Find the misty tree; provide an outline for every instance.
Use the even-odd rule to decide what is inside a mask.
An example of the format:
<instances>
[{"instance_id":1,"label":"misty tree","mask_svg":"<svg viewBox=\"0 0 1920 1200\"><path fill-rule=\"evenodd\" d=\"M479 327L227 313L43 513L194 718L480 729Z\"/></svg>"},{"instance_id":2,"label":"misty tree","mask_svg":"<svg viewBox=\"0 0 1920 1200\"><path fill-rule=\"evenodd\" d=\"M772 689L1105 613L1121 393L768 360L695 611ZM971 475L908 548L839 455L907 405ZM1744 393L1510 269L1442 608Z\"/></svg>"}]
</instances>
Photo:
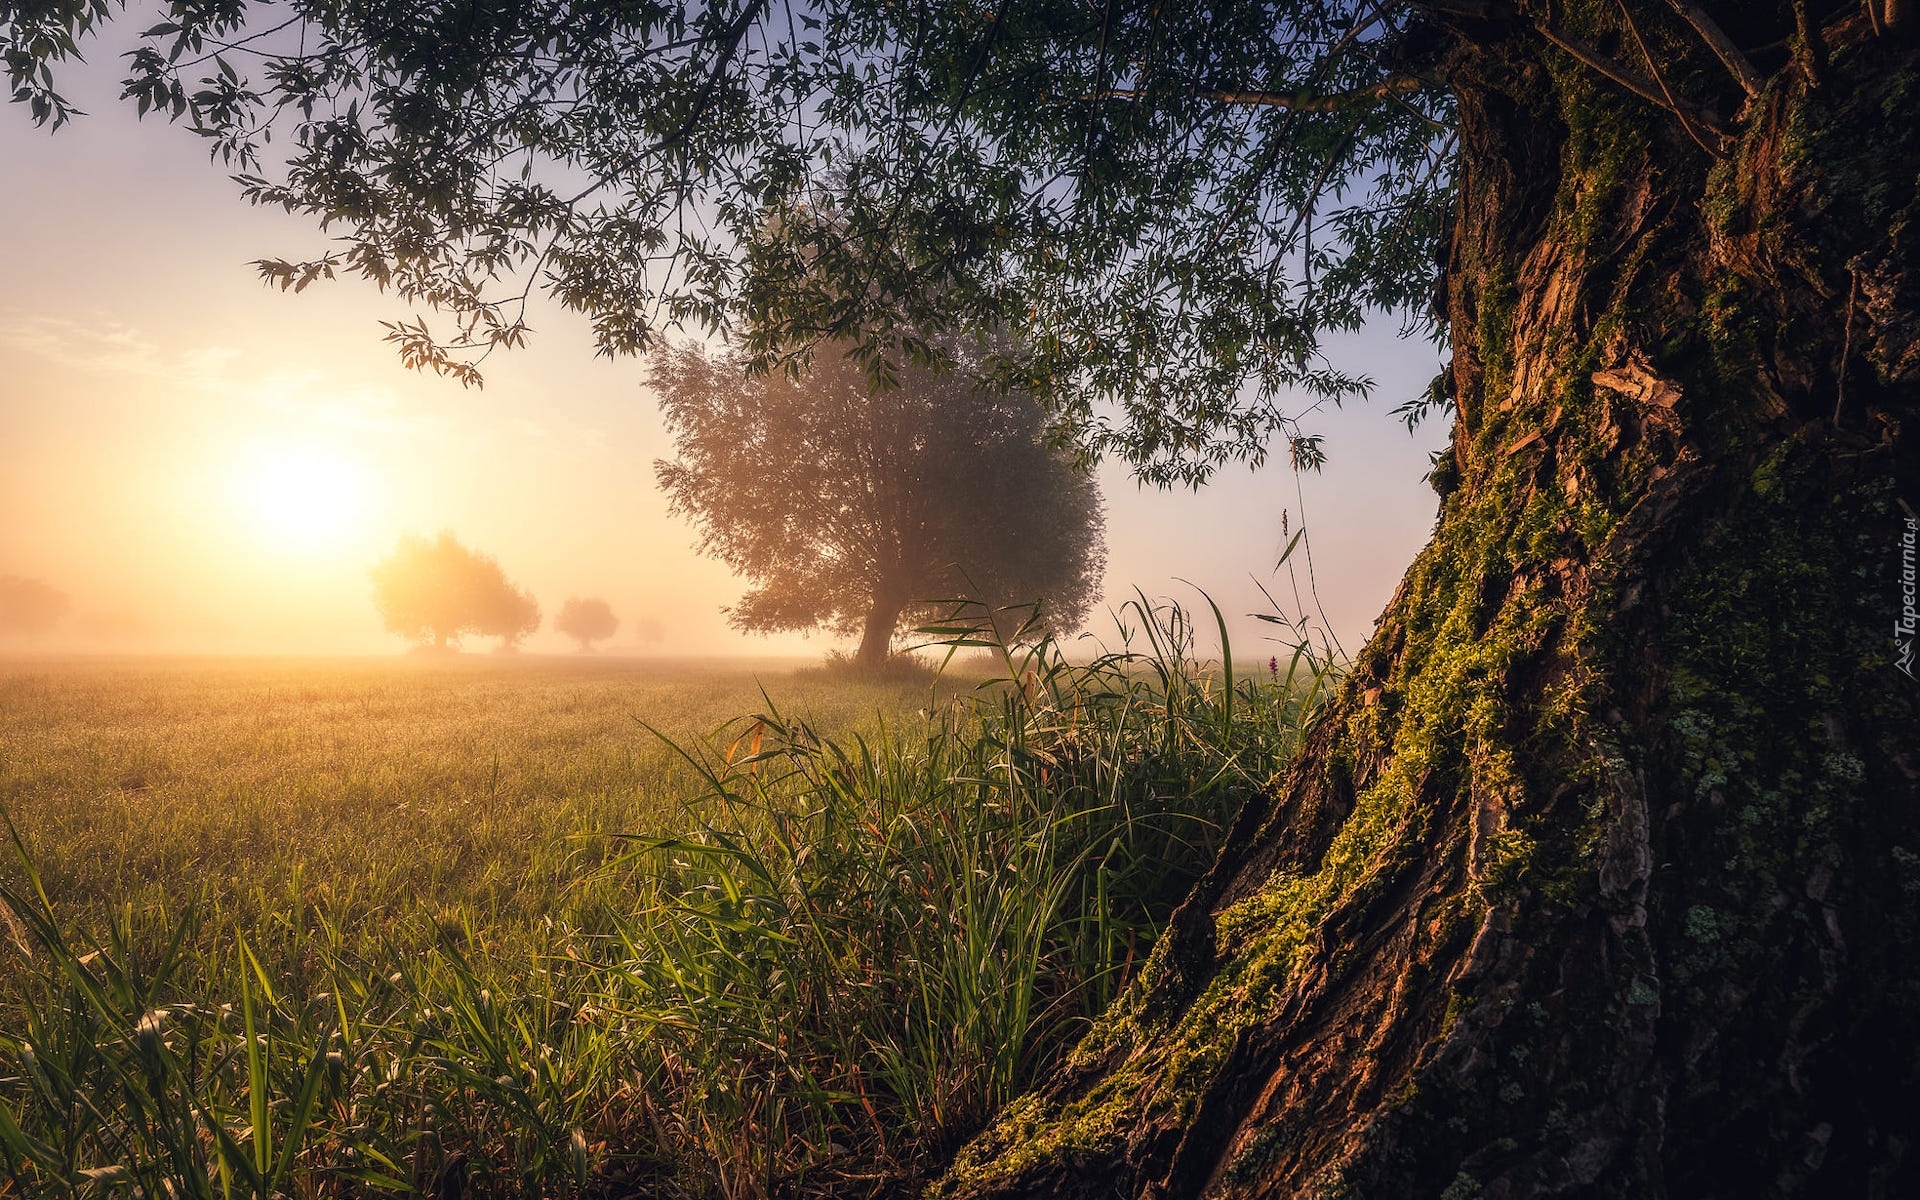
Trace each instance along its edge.
<instances>
[{"instance_id":1,"label":"misty tree","mask_svg":"<svg viewBox=\"0 0 1920 1200\"><path fill-rule=\"evenodd\" d=\"M593 642L613 637L620 623L606 600L598 597L569 597L564 603L555 620L555 631L578 641L580 652L591 652Z\"/></svg>"},{"instance_id":2,"label":"misty tree","mask_svg":"<svg viewBox=\"0 0 1920 1200\"><path fill-rule=\"evenodd\" d=\"M512 647L540 626L540 610L533 598L513 585L493 558L468 549L444 530L431 540L414 535L404 535L393 552L371 568L374 602L388 631L446 652L464 633L501 637L503 648Z\"/></svg>"},{"instance_id":3,"label":"misty tree","mask_svg":"<svg viewBox=\"0 0 1920 1200\"><path fill-rule=\"evenodd\" d=\"M38 635L51 631L67 613L71 606L70 598L63 592L39 579L8 575L0 577L0 634Z\"/></svg>"},{"instance_id":4,"label":"misty tree","mask_svg":"<svg viewBox=\"0 0 1920 1200\"><path fill-rule=\"evenodd\" d=\"M502 578L502 586L488 590L489 601L485 614L476 626L476 632L484 636L494 636L502 639L495 651L510 653L519 651L521 640L539 630L542 622L540 606L532 595L506 583Z\"/></svg>"},{"instance_id":5,"label":"misty tree","mask_svg":"<svg viewBox=\"0 0 1920 1200\"><path fill-rule=\"evenodd\" d=\"M391 331L406 360L477 379L470 354L524 340L530 289L586 314L604 352L645 350L673 323L731 329L755 364L773 367L821 338L851 342L876 380L973 336L1020 331L979 373L1039 396L1056 424L1154 480L1190 482L1283 445L1303 467L1322 458L1304 410L1366 391L1364 372L1326 361L1321 338L1380 314L1438 334L1449 365L1407 412L1451 419L1435 530L1292 767L1240 815L1221 860L1172 920L1137 982L1066 1065L962 1155L945 1195L1888 1195L1920 1192L1920 920L1912 900L1920 842L1919 689L1903 670L1920 388L1920 135L1915 6L1907 0L1109 0L442 6L169 4L131 64L129 95L197 126L251 198L323 221L342 241L328 257L261 266L284 287L350 271L450 316ZM104 1L0 9L0 44L17 97L45 122L68 115L47 67L116 11ZM236 55L223 48L282 20L294 25Z\"/></svg>"},{"instance_id":6,"label":"misty tree","mask_svg":"<svg viewBox=\"0 0 1920 1200\"><path fill-rule=\"evenodd\" d=\"M1077 628L1098 593L1104 564L1103 515L1096 482L1066 453L1048 446L1045 412L1029 393L988 391L964 373L905 369L885 388L876 387L856 361L827 347L812 357L810 371L749 377L740 358L683 345L654 354L649 371L678 455L655 466L674 511L694 518L701 547L754 583L728 614L731 624L750 632L825 627L860 639L854 661L869 668L885 660L895 632L967 599L990 611L1038 603L1041 623L1057 632Z\"/></svg>"}]
</instances>

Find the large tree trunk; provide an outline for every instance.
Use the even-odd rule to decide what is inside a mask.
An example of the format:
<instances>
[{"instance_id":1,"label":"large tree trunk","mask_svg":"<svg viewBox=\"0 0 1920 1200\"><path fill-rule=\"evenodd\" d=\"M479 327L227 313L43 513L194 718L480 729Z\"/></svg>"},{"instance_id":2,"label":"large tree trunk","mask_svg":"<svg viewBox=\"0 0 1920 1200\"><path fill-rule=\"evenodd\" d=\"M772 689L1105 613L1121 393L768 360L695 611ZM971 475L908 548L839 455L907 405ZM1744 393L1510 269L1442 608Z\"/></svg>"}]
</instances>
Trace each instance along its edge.
<instances>
[{"instance_id":1,"label":"large tree trunk","mask_svg":"<svg viewBox=\"0 0 1920 1200\"><path fill-rule=\"evenodd\" d=\"M884 586L877 588L863 628L863 635L855 657L856 663L863 668L872 669L881 666L887 659L892 636L905 605L904 601L896 598L892 589Z\"/></svg>"},{"instance_id":2,"label":"large tree trunk","mask_svg":"<svg viewBox=\"0 0 1920 1200\"><path fill-rule=\"evenodd\" d=\"M1237 820L1226 855L1174 918L1142 977L1051 1082L1016 1106L964 1154L938 1190L963 1196L1920 1196L1920 687L1896 663L1903 549L1911 566L1916 399L1920 392L1920 80L1907 42L1872 36L1864 14L1816 54L1762 61L1774 74L1718 163L1677 122L1516 28L1467 25L1447 72L1460 96L1461 201L1446 274L1458 413L1440 523L1294 766Z\"/></svg>"}]
</instances>

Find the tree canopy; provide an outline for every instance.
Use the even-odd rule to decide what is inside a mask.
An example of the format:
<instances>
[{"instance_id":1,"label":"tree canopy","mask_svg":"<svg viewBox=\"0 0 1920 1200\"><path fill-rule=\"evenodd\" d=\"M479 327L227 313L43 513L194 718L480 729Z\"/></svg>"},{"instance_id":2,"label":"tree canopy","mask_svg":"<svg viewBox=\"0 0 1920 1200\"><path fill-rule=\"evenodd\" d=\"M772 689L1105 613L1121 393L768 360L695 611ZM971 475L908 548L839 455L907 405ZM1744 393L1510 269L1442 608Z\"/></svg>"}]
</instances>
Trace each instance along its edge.
<instances>
[{"instance_id":1,"label":"tree canopy","mask_svg":"<svg viewBox=\"0 0 1920 1200\"><path fill-rule=\"evenodd\" d=\"M870 667L883 659L896 629L935 614L940 601L976 600L991 610L1040 602L1042 622L1057 631L1077 628L1098 593L1104 564L1103 517L1097 485L1067 453L1047 445L1044 410L1027 392L994 392L974 384L965 374L910 367L890 389L875 389L855 362L828 349L815 356L808 374L749 377L739 356L682 346L657 353L651 373L678 456L656 467L674 510L696 520L702 548L754 582L728 616L736 627L754 632L826 627L861 637L857 660Z\"/></svg>"},{"instance_id":2,"label":"tree canopy","mask_svg":"<svg viewBox=\"0 0 1920 1200\"><path fill-rule=\"evenodd\" d=\"M1096 453L1123 453L1148 479L1196 481L1230 458L1260 459L1277 436L1312 464L1319 446L1285 406L1353 395L1367 380L1324 361L1319 339L1379 308L1424 320L1450 188L1450 94L1433 74L1434 11L1504 5L1299 0L1280 6L1045 3L900 5L879 0L622 5L345 3L303 0L290 6L175 1L132 51L125 91L140 106L191 123L254 200L311 216L338 234L340 248L317 261L260 263L267 279L295 290L341 271L362 275L445 317L395 321L389 333L407 360L477 381L476 357L526 339L529 297L539 291L591 318L602 353L644 352L674 325L738 332L751 361L764 367L823 339L851 342L878 380L959 340L1021 330L976 361L986 376L1033 392ZM68 119L53 70L111 17L112 0L0 7L0 45L16 95L44 122Z\"/></svg>"},{"instance_id":3,"label":"tree canopy","mask_svg":"<svg viewBox=\"0 0 1920 1200\"><path fill-rule=\"evenodd\" d=\"M494 558L469 550L444 530L432 540L413 535L404 536L394 551L371 569L375 604L388 630L417 642L430 641L442 650L467 633L501 637L503 649L510 649L540 626L540 608L532 596L512 585Z\"/></svg>"},{"instance_id":4,"label":"tree canopy","mask_svg":"<svg viewBox=\"0 0 1920 1200\"><path fill-rule=\"evenodd\" d=\"M556 631L577 641L582 652L590 650L593 642L612 637L620 623L607 601L598 597L569 597L563 604L555 620Z\"/></svg>"},{"instance_id":5,"label":"tree canopy","mask_svg":"<svg viewBox=\"0 0 1920 1200\"><path fill-rule=\"evenodd\" d=\"M0 634L40 634L52 630L71 608L70 598L63 592L39 579L8 575L0 577Z\"/></svg>"}]
</instances>

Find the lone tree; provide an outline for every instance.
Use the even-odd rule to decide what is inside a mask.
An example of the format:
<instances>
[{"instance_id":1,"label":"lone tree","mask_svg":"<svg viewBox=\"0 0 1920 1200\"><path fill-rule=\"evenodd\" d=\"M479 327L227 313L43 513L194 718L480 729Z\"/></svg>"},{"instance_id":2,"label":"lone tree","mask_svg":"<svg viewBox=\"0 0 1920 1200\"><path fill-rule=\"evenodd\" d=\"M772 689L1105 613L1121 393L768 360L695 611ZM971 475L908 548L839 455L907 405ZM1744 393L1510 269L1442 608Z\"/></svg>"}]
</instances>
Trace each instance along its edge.
<instances>
[{"instance_id":1,"label":"lone tree","mask_svg":"<svg viewBox=\"0 0 1920 1200\"><path fill-rule=\"evenodd\" d=\"M909 368L890 387L877 388L854 360L826 348L814 356L809 374L748 377L739 358L681 346L654 355L651 376L679 456L655 465L675 511L695 518L701 546L756 584L728 614L732 625L754 632L818 627L860 636L855 662L869 668L884 661L896 630L933 614L941 601L976 600L993 609L1039 602L1041 619L1059 631L1077 628L1098 593L1104 561L1103 516L1096 481L1046 442L1046 413L1027 392L989 392L964 374Z\"/></svg>"},{"instance_id":2,"label":"lone tree","mask_svg":"<svg viewBox=\"0 0 1920 1200\"><path fill-rule=\"evenodd\" d=\"M65 593L41 580L9 575L0 577L0 635L36 635L51 631L69 611L72 602Z\"/></svg>"},{"instance_id":3,"label":"lone tree","mask_svg":"<svg viewBox=\"0 0 1920 1200\"><path fill-rule=\"evenodd\" d=\"M1191 480L1285 438L1306 466L1319 448L1283 402L1352 395L1362 382L1319 357L1319 337L1380 310L1437 319L1452 359L1421 407L1453 416L1437 527L1291 769L1237 819L1223 857L1175 917L1138 981L1061 1071L967 1151L944 1188L965 1195L1891 1195L1920 1193L1920 760L1920 694L1911 671L1915 471L1920 464L1920 135L1915 5L1908 0L1319 0L901 5L884 0L565 7L301 3L261 69L180 79L185 64L282 12L176 3L133 64L130 94L192 120L244 170L249 196L324 220L346 240L329 260L262 265L286 287L349 269L456 314L455 336L437 342L422 321L394 330L403 355L472 378L465 352L522 339L517 269L592 318L603 351L646 349L667 320L735 326L759 363L821 337L853 340L876 375L931 352L926 336L1019 330L985 374L1035 390L1056 417L1157 480ZM16 93L45 121L67 115L41 68L112 11L97 1L5 10L0 38ZM269 176L255 157L276 120L293 160Z\"/></svg>"},{"instance_id":4,"label":"lone tree","mask_svg":"<svg viewBox=\"0 0 1920 1200\"><path fill-rule=\"evenodd\" d=\"M502 637L502 648L515 647L520 639L540 627L540 611L533 598L510 583L495 560L466 548L445 530L431 541L411 534L403 537L393 553L371 568L375 604L388 630L419 643L430 640L435 648L444 652L465 633Z\"/></svg>"},{"instance_id":5,"label":"lone tree","mask_svg":"<svg viewBox=\"0 0 1920 1200\"><path fill-rule=\"evenodd\" d=\"M555 621L556 631L577 641L581 652L591 652L593 642L612 637L620 623L605 600L597 597L586 598L569 597L564 603Z\"/></svg>"}]
</instances>

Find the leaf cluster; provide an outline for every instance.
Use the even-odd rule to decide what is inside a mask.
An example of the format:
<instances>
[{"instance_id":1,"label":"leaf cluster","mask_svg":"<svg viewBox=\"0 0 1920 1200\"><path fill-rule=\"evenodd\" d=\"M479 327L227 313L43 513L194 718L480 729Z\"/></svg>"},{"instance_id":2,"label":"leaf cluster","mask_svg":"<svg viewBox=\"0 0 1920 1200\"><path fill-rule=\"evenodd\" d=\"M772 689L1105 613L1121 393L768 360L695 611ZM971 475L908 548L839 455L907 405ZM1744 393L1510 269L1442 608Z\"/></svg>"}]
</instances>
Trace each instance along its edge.
<instances>
[{"instance_id":1,"label":"leaf cluster","mask_svg":"<svg viewBox=\"0 0 1920 1200\"><path fill-rule=\"evenodd\" d=\"M1262 459L1272 438L1303 436L1289 404L1345 399L1369 383L1322 360L1319 339L1378 310L1423 312L1450 189L1449 97L1422 71L1437 41L1413 5L1367 0L1169 6L1146 0L901 4L894 0L524 3L305 0L270 7L241 0L174 0L127 60L126 95L201 132L253 201L303 214L339 235L339 249L312 262L262 261L266 280L293 289L339 271L360 275L452 320L452 328L396 321L389 333L409 362L478 383L478 359L528 337L528 301L538 291L590 320L602 354L644 352L671 329L738 332L754 367L768 369L822 341L852 342L876 380L970 336L1023 331L974 364L985 377L1032 392L1095 453L1125 455L1149 480L1196 482L1228 459ZM108 16L104 4L6 6L0 46L17 93L43 122L64 120L51 73Z\"/></svg>"}]
</instances>

